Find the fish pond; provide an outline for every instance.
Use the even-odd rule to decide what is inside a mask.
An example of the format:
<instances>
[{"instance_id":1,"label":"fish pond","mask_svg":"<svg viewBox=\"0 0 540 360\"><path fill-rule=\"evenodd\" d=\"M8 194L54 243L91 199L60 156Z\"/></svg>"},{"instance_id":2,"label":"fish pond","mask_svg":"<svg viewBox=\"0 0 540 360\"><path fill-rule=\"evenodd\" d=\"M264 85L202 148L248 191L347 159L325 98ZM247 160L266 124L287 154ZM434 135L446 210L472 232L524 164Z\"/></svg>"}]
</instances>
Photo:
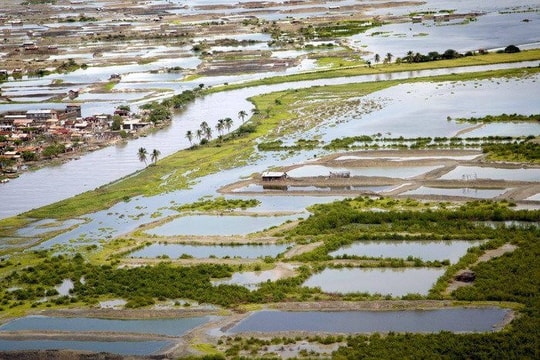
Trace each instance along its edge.
<instances>
[{"instance_id":1,"label":"fish pond","mask_svg":"<svg viewBox=\"0 0 540 360\"><path fill-rule=\"evenodd\" d=\"M460 188L451 188L429 187L421 186L419 188L402 193L401 195L432 195L453 196L457 196L474 198L489 199L499 196L510 190L505 188L499 189L492 189L470 188L466 187Z\"/></svg>"},{"instance_id":2,"label":"fish pond","mask_svg":"<svg viewBox=\"0 0 540 360\"><path fill-rule=\"evenodd\" d=\"M56 331L79 332L124 332L144 334L152 334L172 336L181 336L192 329L209 321L211 317L193 317L170 319L121 320L90 318L68 318L37 316L26 316L28 317L19 318L0 326L0 332L5 331Z\"/></svg>"},{"instance_id":3,"label":"fish pond","mask_svg":"<svg viewBox=\"0 0 540 360\"><path fill-rule=\"evenodd\" d=\"M0 339L0 350L5 351L36 350L61 350L66 349L80 351L103 352L124 355L150 355L163 350L170 346L171 341L85 341L63 340L10 340Z\"/></svg>"},{"instance_id":4,"label":"fish pond","mask_svg":"<svg viewBox=\"0 0 540 360\"><path fill-rule=\"evenodd\" d=\"M427 295L430 289L441 275L445 272L445 268L353 268L333 269L329 268L310 277L303 285L309 287L317 287L326 293L363 293L387 295L394 297L400 297L409 294L414 294Z\"/></svg>"},{"instance_id":5,"label":"fish pond","mask_svg":"<svg viewBox=\"0 0 540 360\"><path fill-rule=\"evenodd\" d=\"M379 258L406 258L410 256L416 258L427 261L437 261L448 260L452 263L456 263L466 253L469 248L482 244L482 241L461 241L457 240L447 241L364 241L355 243L341 248L328 254L335 257L344 255L355 256L361 256Z\"/></svg>"},{"instance_id":6,"label":"fish pond","mask_svg":"<svg viewBox=\"0 0 540 360\"><path fill-rule=\"evenodd\" d=\"M486 332L493 331L496 326L502 323L510 310L498 308L447 308L445 309L423 310L385 311L307 311L303 312L285 311L260 311L254 313L227 331L230 333L296 331L353 333L396 332L431 333L442 331L463 332Z\"/></svg>"}]
</instances>

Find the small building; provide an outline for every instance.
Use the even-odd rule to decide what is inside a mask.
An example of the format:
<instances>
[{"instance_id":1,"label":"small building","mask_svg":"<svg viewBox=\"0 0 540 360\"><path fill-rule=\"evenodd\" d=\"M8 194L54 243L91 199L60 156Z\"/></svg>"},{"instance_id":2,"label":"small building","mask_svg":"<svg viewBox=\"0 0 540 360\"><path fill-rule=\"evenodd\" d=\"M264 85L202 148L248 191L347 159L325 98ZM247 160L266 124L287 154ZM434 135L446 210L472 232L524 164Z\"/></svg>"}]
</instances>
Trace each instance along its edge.
<instances>
[{"instance_id":1,"label":"small building","mask_svg":"<svg viewBox=\"0 0 540 360\"><path fill-rule=\"evenodd\" d=\"M283 180L287 178L287 173L285 172L263 172L261 177L263 181L272 181Z\"/></svg>"},{"instance_id":2,"label":"small building","mask_svg":"<svg viewBox=\"0 0 540 360\"><path fill-rule=\"evenodd\" d=\"M350 171L338 171L334 172L330 171L329 173L329 177L332 178L350 178Z\"/></svg>"},{"instance_id":3,"label":"small building","mask_svg":"<svg viewBox=\"0 0 540 360\"><path fill-rule=\"evenodd\" d=\"M421 23L423 20L423 16L421 15L416 15L418 16L413 16L412 18L412 22L415 23Z\"/></svg>"}]
</instances>

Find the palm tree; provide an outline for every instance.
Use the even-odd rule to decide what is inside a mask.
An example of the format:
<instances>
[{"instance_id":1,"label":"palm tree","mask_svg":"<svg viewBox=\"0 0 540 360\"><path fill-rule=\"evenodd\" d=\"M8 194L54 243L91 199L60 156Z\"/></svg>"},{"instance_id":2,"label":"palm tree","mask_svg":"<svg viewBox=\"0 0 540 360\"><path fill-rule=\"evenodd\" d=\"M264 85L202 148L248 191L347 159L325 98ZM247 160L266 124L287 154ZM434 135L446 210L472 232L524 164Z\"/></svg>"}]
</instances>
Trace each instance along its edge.
<instances>
[{"instance_id":1,"label":"palm tree","mask_svg":"<svg viewBox=\"0 0 540 360\"><path fill-rule=\"evenodd\" d=\"M140 161L145 163L145 167L146 165L147 155L147 151L144 147L140 147L138 151L138 157Z\"/></svg>"},{"instance_id":2,"label":"palm tree","mask_svg":"<svg viewBox=\"0 0 540 360\"><path fill-rule=\"evenodd\" d=\"M385 58L388 63L391 63L393 56L393 54L389 53L387 53L386 56L386 58Z\"/></svg>"},{"instance_id":3,"label":"palm tree","mask_svg":"<svg viewBox=\"0 0 540 360\"><path fill-rule=\"evenodd\" d=\"M224 119L219 119L216 125L216 129L221 136L224 129L225 125Z\"/></svg>"},{"instance_id":4,"label":"palm tree","mask_svg":"<svg viewBox=\"0 0 540 360\"><path fill-rule=\"evenodd\" d=\"M414 58L414 52L411 50L407 52L406 57L407 62L412 63Z\"/></svg>"},{"instance_id":5,"label":"palm tree","mask_svg":"<svg viewBox=\"0 0 540 360\"><path fill-rule=\"evenodd\" d=\"M201 122L200 127L203 131L204 132L206 128L208 128L209 127L207 122L206 121L202 121L204 122Z\"/></svg>"},{"instance_id":6,"label":"palm tree","mask_svg":"<svg viewBox=\"0 0 540 360\"><path fill-rule=\"evenodd\" d=\"M207 126L204 130L204 134L206 139L209 140L212 138L212 130L211 128Z\"/></svg>"},{"instance_id":7,"label":"palm tree","mask_svg":"<svg viewBox=\"0 0 540 360\"><path fill-rule=\"evenodd\" d=\"M375 54L374 58L374 62L377 63L381 62L380 61L380 56L377 52L377 54Z\"/></svg>"},{"instance_id":8,"label":"palm tree","mask_svg":"<svg viewBox=\"0 0 540 360\"><path fill-rule=\"evenodd\" d=\"M154 164L154 165L156 164L161 153L159 150L155 149L154 148L151 154L151 160Z\"/></svg>"},{"instance_id":9,"label":"palm tree","mask_svg":"<svg viewBox=\"0 0 540 360\"><path fill-rule=\"evenodd\" d=\"M233 120L229 117L228 117L224 119L225 124L225 128L226 128L228 133L229 133L231 128L233 124Z\"/></svg>"},{"instance_id":10,"label":"palm tree","mask_svg":"<svg viewBox=\"0 0 540 360\"><path fill-rule=\"evenodd\" d=\"M242 110L238 113L238 117L241 119L242 123L244 122L245 118L247 115L246 111Z\"/></svg>"},{"instance_id":11,"label":"palm tree","mask_svg":"<svg viewBox=\"0 0 540 360\"><path fill-rule=\"evenodd\" d=\"M193 132L190 130L188 130L185 135L189 142L190 142L190 147L192 144L193 136Z\"/></svg>"},{"instance_id":12,"label":"palm tree","mask_svg":"<svg viewBox=\"0 0 540 360\"><path fill-rule=\"evenodd\" d=\"M196 132L196 136L199 141L203 138L204 133L202 129L198 129Z\"/></svg>"}]
</instances>

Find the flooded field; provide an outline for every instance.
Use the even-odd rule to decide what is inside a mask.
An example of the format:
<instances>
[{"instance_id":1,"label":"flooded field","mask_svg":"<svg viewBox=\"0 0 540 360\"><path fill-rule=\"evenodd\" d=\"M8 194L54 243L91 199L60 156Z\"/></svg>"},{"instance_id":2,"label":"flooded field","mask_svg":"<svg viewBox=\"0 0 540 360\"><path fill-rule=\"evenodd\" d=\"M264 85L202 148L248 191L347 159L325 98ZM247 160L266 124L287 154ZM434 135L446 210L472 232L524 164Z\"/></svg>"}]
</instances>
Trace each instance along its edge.
<instances>
[{"instance_id":1,"label":"flooded field","mask_svg":"<svg viewBox=\"0 0 540 360\"><path fill-rule=\"evenodd\" d=\"M11 285L0 294L5 315L0 321L0 350L72 349L77 351L176 358L190 354L226 353L225 342L251 337L288 337L302 332L303 351L292 351L293 344L270 343L264 356L319 357L305 334L412 333L490 333L501 329L514 318L514 311L497 307L504 299L517 312L517 325L500 334L501 343L514 334L531 316L521 288L509 296L501 283L485 299L474 291L485 285L483 264L489 251L516 250L499 261L523 255L534 238L527 229L538 229L538 222L521 215L526 221L469 221L466 235L440 229L437 221L401 226L400 221L377 221L392 211L449 211L477 199L506 200L513 209L538 208L540 200L540 169L537 163L520 164L490 159L480 145L488 137L540 137L539 121L476 124L458 119L503 114L539 115L537 60L424 70L404 60L409 52L425 54L453 49L460 52L498 51L514 43L522 50L540 48L540 6L529 1L411 1L395 2L342 0L257 2L252 0L138 1L110 0L45 3L22 8L17 0L8 0L0 25L4 38L0 61L11 73L1 85L0 112L64 108L68 104L80 104L82 117L113 113L119 105L129 105L138 119L146 106L187 90L215 89L174 110L170 124L99 149L56 160L54 165L24 171L0 184L0 219L7 219L6 235L0 233L2 280ZM118 180L137 176L156 173L152 196L125 196L114 204L76 218L26 219L24 212L92 190L105 199ZM155 292L150 276L136 294L77 286L101 270L103 276L141 274L158 263L163 271L196 270L197 289L169 295L180 280ZM240 83L278 76L339 70L341 77L230 89ZM458 278L454 265L473 248L489 242L490 248L464 266L475 275L470 288L451 291ZM460 77L452 75L529 67L527 75ZM38 283L50 261L59 261L70 272ZM187 148L186 159L193 157L192 168L169 167L168 157ZM316 219L319 205L341 200L352 207L344 210L334 203L320 223L298 222ZM396 241L356 241L364 230L381 238L423 239ZM420 137L446 138L439 148L414 144ZM207 147L196 133L204 120L213 132ZM160 161L140 160L138 149L160 150ZM355 212L376 218L373 222L340 223ZM359 140L344 146L326 146L354 137L373 137L369 145ZM283 148L264 150L256 145L282 140ZM283 179L266 180L263 172L287 172ZM257 200L259 204L246 210L234 200ZM497 238L508 226L522 237ZM335 238L348 245L326 254ZM345 94L347 85L365 83L365 87ZM233 120L226 132L217 125L227 117ZM14 141L0 138L0 149L7 149ZM331 345L333 351L350 345L338 340ZM230 355L249 358L246 343L237 346L247 352ZM252 98L280 91L256 104ZM261 131L261 137L243 143L243 139ZM317 143L314 147L293 146L302 141ZM450 146L455 137L463 139L462 146ZM366 29L347 32L361 22ZM437 305L425 307L434 294ZM270 129L278 116L286 120ZM390 80L401 80L386 88Z\"/></svg>"},{"instance_id":2,"label":"flooded field","mask_svg":"<svg viewBox=\"0 0 540 360\"><path fill-rule=\"evenodd\" d=\"M175 219L168 223L146 231L150 235L166 236L183 235L221 235L225 236L238 235L244 235L263 230L267 228L279 225L287 221L295 220L299 216L226 216L200 215L198 216L186 216Z\"/></svg>"}]
</instances>

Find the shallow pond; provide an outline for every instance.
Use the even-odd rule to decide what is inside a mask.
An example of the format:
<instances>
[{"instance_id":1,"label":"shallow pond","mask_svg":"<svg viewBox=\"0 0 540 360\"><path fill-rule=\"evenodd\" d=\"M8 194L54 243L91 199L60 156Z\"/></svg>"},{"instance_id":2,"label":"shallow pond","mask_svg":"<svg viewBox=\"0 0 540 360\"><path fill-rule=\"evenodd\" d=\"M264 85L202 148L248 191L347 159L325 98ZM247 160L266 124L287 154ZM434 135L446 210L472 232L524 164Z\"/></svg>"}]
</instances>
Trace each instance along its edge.
<instances>
[{"instance_id":1,"label":"shallow pond","mask_svg":"<svg viewBox=\"0 0 540 360\"><path fill-rule=\"evenodd\" d=\"M443 166L413 166L391 167L369 167L361 168L357 167L353 168L347 168L343 167L339 168L330 167L319 165L305 165L286 172L291 177L308 177L329 176L330 173L349 172L351 176L385 177L397 178L401 178L405 179L415 177L436 169Z\"/></svg>"},{"instance_id":2,"label":"shallow pond","mask_svg":"<svg viewBox=\"0 0 540 360\"><path fill-rule=\"evenodd\" d=\"M43 219L35 222L24 228L20 229L16 232L16 235L25 237L30 236L38 236L48 232L63 230L68 228L85 222L81 219L70 219L63 221L59 221L52 219Z\"/></svg>"},{"instance_id":3,"label":"shallow pond","mask_svg":"<svg viewBox=\"0 0 540 360\"><path fill-rule=\"evenodd\" d=\"M462 137L477 137L500 136L511 136L516 137L523 136L527 136L531 135L536 136L540 135L540 123L538 122L512 123L514 122L505 122L503 123L493 123L487 124L479 128L466 132Z\"/></svg>"},{"instance_id":4,"label":"shallow pond","mask_svg":"<svg viewBox=\"0 0 540 360\"><path fill-rule=\"evenodd\" d=\"M457 166L455 169L440 177L443 180L465 180L488 179L498 180L521 181L540 181L540 168L503 169L501 168L477 167L473 166Z\"/></svg>"},{"instance_id":5,"label":"shallow pond","mask_svg":"<svg viewBox=\"0 0 540 360\"><path fill-rule=\"evenodd\" d=\"M42 350L65 349L83 351L100 352L104 352L123 355L150 355L165 349L172 343L168 341L132 341L126 342L104 341L84 341L62 340L8 340L0 339L0 348L4 351L31 350Z\"/></svg>"},{"instance_id":6,"label":"shallow pond","mask_svg":"<svg viewBox=\"0 0 540 360\"><path fill-rule=\"evenodd\" d=\"M223 258L256 258L269 256L274 257L283 252L287 249L288 245L268 244L270 245L198 245L176 244L152 244L142 249L129 254L128 256L136 258L156 258L160 256L166 255L172 258L177 258L186 255L196 258L208 258L212 257Z\"/></svg>"},{"instance_id":7,"label":"shallow pond","mask_svg":"<svg viewBox=\"0 0 540 360\"><path fill-rule=\"evenodd\" d=\"M510 310L498 308L445 308L447 309L423 310L383 311L332 311L328 312L310 311L301 312L285 311L260 311L254 313L231 328L227 333L297 331L355 333L392 332L435 333L441 331L464 332L486 332L493 331L495 326L501 323Z\"/></svg>"},{"instance_id":8,"label":"shallow pond","mask_svg":"<svg viewBox=\"0 0 540 360\"><path fill-rule=\"evenodd\" d=\"M273 269L271 270L259 271L237 272L233 274L231 278L224 279L220 279L212 281L213 285L227 284L236 285L240 285L246 287L251 290L257 289L261 283L269 281L275 281L283 278L284 274L281 269ZM288 268L292 271L292 266Z\"/></svg>"},{"instance_id":9,"label":"shallow pond","mask_svg":"<svg viewBox=\"0 0 540 360\"><path fill-rule=\"evenodd\" d=\"M297 219L299 215L285 216L229 216L207 215L200 215L196 216L182 216L155 228L145 231L147 233L151 235L165 236L186 235L198 235L202 236L219 235L225 236L238 235L244 235L255 232L261 231L270 227L277 226L287 221Z\"/></svg>"},{"instance_id":10,"label":"shallow pond","mask_svg":"<svg viewBox=\"0 0 540 360\"><path fill-rule=\"evenodd\" d=\"M464 188L445 188L429 187L421 186L419 188L401 193L400 195L433 195L452 196L465 197L487 199L491 199L501 195L511 189L483 189L463 187Z\"/></svg>"},{"instance_id":11,"label":"shallow pond","mask_svg":"<svg viewBox=\"0 0 540 360\"><path fill-rule=\"evenodd\" d=\"M303 285L309 287L319 287L323 292L330 293L363 293L387 295L398 297L410 294L417 294L426 295L438 278L445 272L445 268L344 268L342 269L326 269L310 277Z\"/></svg>"},{"instance_id":12,"label":"shallow pond","mask_svg":"<svg viewBox=\"0 0 540 360\"><path fill-rule=\"evenodd\" d=\"M428 240L422 241L382 241L367 241L355 242L354 244L343 247L328 254L335 257L345 255L364 256L377 258L381 257L386 258L406 258L410 256L427 261L441 261L446 259L455 264L467 251L471 247L477 246L483 243L482 241L432 241Z\"/></svg>"},{"instance_id":13,"label":"shallow pond","mask_svg":"<svg viewBox=\"0 0 540 360\"><path fill-rule=\"evenodd\" d=\"M128 332L142 334L153 334L173 336L180 336L194 328L209 321L211 317L198 317L171 319L128 320L121 320L90 318L63 318L40 316L26 316L28 317L19 318L0 326L0 331L55 331L78 332Z\"/></svg>"}]
</instances>

